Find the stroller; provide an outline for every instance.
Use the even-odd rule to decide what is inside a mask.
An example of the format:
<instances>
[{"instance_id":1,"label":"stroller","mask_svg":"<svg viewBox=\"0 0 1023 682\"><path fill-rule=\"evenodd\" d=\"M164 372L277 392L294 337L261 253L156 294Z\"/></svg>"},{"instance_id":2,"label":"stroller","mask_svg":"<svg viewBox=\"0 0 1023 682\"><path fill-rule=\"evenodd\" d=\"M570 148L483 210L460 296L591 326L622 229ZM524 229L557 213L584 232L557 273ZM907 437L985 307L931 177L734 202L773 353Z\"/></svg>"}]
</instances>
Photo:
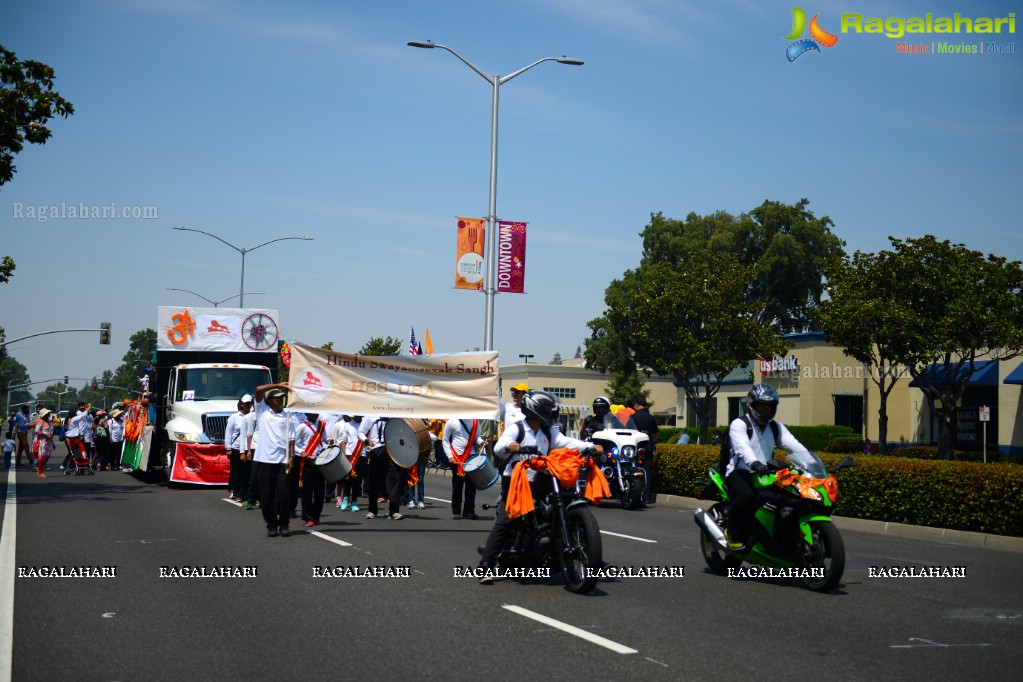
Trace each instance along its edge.
<instances>
[{"instance_id":1,"label":"stroller","mask_svg":"<svg viewBox=\"0 0 1023 682\"><path fill-rule=\"evenodd\" d=\"M62 466L64 475L94 475L95 473L91 466L89 458L84 449L78 449L71 446Z\"/></svg>"}]
</instances>

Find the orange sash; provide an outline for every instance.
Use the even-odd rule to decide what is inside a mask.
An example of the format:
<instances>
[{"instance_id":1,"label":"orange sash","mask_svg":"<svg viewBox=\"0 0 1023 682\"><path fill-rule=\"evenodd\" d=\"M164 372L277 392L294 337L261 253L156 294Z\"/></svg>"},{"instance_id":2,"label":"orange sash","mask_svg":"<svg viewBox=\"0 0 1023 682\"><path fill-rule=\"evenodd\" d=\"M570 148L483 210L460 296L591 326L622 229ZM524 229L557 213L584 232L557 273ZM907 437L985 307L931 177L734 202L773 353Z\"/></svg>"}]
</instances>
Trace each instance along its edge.
<instances>
[{"instance_id":1,"label":"orange sash","mask_svg":"<svg viewBox=\"0 0 1023 682\"><path fill-rule=\"evenodd\" d=\"M359 440L357 443L353 452L349 459L351 470L345 478L353 479L357 477L356 469L355 469L357 461L360 457L366 441Z\"/></svg>"},{"instance_id":2,"label":"orange sash","mask_svg":"<svg viewBox=\"0 0 1023 682\"><path fill-rule=\"evenodd\" d=\"M573 487L578 480L579 469L586 461L577 450L567 449L556 449L549 452L546 458L534 458L520 461L514 467L506 504L506 511L509 517L513 519L532 512L535 508L526 469L547 470L556 478L562 487ZM583 497L597 505L601 499L610 497L610 490L606 479L598 467L591 465Z\"/></svg>"},{"instance_id":3,"label":"orange sash","mask_svg":"<svg viewBox=\"0 0 1023 682\"><path fill-rule=\"evenodd\" d=\"M457 475L464 477L464 465L467 461L473 452L477 438L478 428L478 420L474 418L472 425L466 447L464 452L460 455L452 448L453 458L457 466Z\"/></svg>"}]
</instances>

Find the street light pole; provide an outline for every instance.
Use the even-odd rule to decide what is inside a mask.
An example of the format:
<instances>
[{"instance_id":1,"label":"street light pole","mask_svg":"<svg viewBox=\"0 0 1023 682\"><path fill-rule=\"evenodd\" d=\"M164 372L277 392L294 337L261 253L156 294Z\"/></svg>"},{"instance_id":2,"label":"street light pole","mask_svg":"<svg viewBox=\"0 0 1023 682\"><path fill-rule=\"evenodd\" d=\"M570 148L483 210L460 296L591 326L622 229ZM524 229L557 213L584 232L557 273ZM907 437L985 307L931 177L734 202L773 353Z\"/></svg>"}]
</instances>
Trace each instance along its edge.
<instances>
[{"instance_id":1,"label":"street light pole","mask_svg":"<svg viewBox=\"0 0 1023 682\"><path fill-rule=\"evenodd\" d=\"M535 356L532 354L519 354L519 357L524 359L524 364L528 364L530 358L532 358Z\"/></svg>"},{"instance_id":2,"label":"street light pole","mask_svg":"<svg viewBox=\"0 0 1023 682\"><path fill-rule=\"evenodd\" d=\"M496 292L496 275L497 222L496 209L499 93L500 86L524 72L544 62L551 61L569 65L582 65L584 61L563 56L559 58L553 57L542 58L506 76L489 75L449 47L427 41L411 41L406 44L412 47L428 49L439 48L449 52L478 74L492 86L491 151L490 179L486 254L487 274L484 289L486 300L484 344L484 350L493 350L494 342L494 304Z\"/></svg>"},{"instance_id":3,"label":"street light pole","mask_svg":"<svg viewBox=\"0 0 1023 682\"><path fill-rule=\"evenodd\" d=\"M241 283L239 297L239 307L244 308L244 289L245 267L245 257L247 253L255 250L272 243L287 240L313 240L313 238L304 236L298 237L282 237L271 240L250 248L245 248L236 246L218 236L206 231L179 226L171 229L196 232L212 237L237 251L241 254Z\"/></svg>"},{"instance_id":4,"label":"street light pole","mask_svg":"<svg viewBox=\"0 0 1023 682\"><path fill-rule=\"evenodd\" d=\"M170 291L180 291L193 294L217 307L220 304L239 297L237 294L225 299L218 301L214 301L205 297L198 293L190 290L175 288L166 288ZM262 295L267 292L245 292L249 295Z\"/></svg>"}]
</instances>

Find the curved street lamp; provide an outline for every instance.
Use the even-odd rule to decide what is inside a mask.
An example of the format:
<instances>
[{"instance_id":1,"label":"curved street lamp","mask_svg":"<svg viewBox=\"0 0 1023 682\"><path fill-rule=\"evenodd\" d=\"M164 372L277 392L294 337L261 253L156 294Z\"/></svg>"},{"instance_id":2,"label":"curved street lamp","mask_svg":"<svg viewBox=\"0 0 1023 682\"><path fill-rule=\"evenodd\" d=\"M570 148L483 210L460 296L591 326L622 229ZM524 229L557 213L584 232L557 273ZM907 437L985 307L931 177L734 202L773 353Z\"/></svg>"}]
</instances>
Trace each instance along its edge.
<instances>
[{"instance_id":1,"label":"curved street lamp","mask_svg":"<svg viewBox=\"0 0 1023 682\"><path fill-rule=\"evenodd\" d=\"M170 291L179 291L193 294L217 307L222 303L229 301L240 296L239 293L228 298L218 301L214 301L193 291L179 288L166 288ZM263 295L267 292L245 292L249 295Z\"/></svg>"},{"instance_id":2,"label":"curved street lamp","mask_svg":"<svg viewBox=\"0 0 1023 682\"><path fill-rule=\"evenodd\" d=\"M493 350L494 314L494 303L495 295L497 232L496 223L497 155L499 90L501 85L539 64L549 61L555 61L561 64L578 66L584 64L582 60L565 57L548 57L540 59L503 77L486 73L451 48L428 41L411 41L406 44L412 47L428 49L440 48L453 55L491 84L493 90L492 103L492 117L491 156L488 224L487 231L487 275L484 289L486 298L484 350Z\"/></svg>"},{"instance_id":3,"label":"curved street lamp","mask_svg":"<svg viewBox=\"0 0 1023 682\"><path fill-rule=\"evenodd\" d=\"M171 229L183 231L189 231L204 234L213 238L221 242L239 252L242 258L241 273L241 283L239 297L239 307L244 308L244 287L245 265L245 257L247 253L255 250L272 243L287 240L313 240L313 238L305 236L297 237L282 237L271 240L250 248L244 248L236 246L218 236L206 231L179 226Z\"/></svg>"}]
</instances>

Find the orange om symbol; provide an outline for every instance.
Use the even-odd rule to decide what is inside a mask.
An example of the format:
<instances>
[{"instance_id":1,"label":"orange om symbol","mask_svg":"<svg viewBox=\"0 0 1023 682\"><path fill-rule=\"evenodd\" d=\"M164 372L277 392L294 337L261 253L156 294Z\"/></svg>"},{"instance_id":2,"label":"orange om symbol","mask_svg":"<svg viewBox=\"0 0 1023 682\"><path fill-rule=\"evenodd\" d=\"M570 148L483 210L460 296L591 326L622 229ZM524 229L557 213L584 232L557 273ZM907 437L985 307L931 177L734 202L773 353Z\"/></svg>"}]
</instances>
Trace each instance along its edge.
<instances>
[{"instance_id":1,"label":"orange om symbol","mask_svg":"<svg viewBox=\"0 0 1023 682\"><path fill-rule=\"evenodd\" d=\"M194 333L196 323L190 316L188 310L172 315L172 321L177 323L166 332L172 344L176 346L185 344L189 336Z\"/></svg>"}]
</instances>

